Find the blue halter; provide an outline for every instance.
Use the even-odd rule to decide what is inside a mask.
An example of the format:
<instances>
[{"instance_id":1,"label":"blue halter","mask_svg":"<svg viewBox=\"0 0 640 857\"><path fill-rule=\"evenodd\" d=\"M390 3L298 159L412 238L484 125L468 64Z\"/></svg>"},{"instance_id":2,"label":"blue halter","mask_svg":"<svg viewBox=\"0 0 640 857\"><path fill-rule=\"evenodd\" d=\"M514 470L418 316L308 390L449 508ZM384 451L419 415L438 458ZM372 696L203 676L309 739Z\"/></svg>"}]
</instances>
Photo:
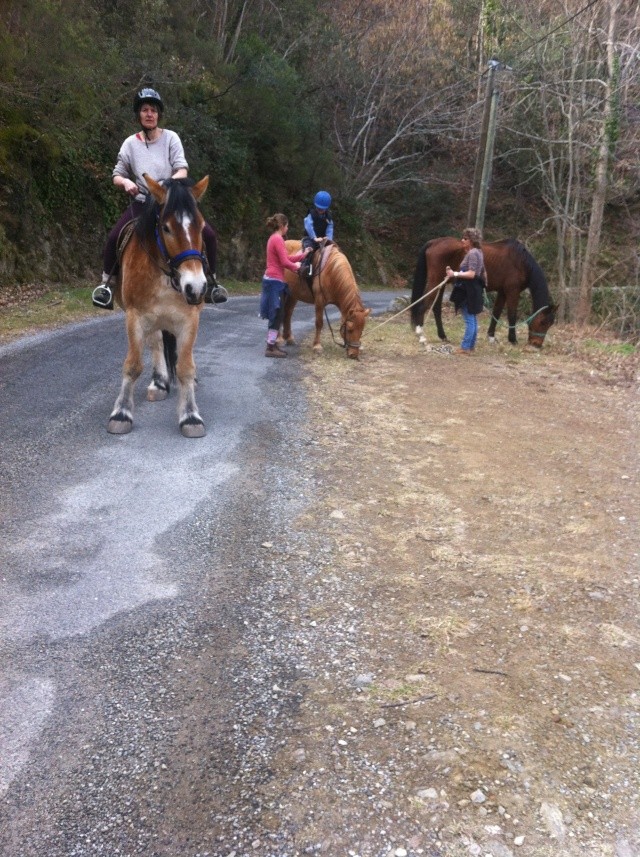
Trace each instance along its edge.
<instances>
[{"instance_id":1,"label":"blue halter","mask_svg":"<svg viewBox=\"0 0 640 857\"><path fill-rule=\"evenodd\" d=\"M156 224L155 232L156 242L159 249L164 259L169 266L169 274L172 287L177 291L181 291L175 280L179 266L185 261L190 258L198 258L204 267L206 266L206 260L203 254L199 251L195 249L188 249L172 257L168 253L158 229L158 225Z\"/></svg>"}]
</instances>

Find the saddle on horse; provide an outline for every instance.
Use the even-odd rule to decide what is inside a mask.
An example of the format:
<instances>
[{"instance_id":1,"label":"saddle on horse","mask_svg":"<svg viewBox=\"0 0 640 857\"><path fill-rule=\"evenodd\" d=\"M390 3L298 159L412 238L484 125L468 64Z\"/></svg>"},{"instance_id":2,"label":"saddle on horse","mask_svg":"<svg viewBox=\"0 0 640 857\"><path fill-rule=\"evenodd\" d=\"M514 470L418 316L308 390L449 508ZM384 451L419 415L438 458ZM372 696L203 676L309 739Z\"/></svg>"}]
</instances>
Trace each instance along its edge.
<instances>
[{"instance_id":1,"label":"saddle on horse","mask_svg":"<svg viewBox=\"0 0 640 857\"><path fill-rule=\"evenodd\" d=\"M319 276L334 245L334 241L326 241L305 258L302 262L299 271L299 276L306 282L311 290L314 276Z\"/></svg>"}]
</instances>

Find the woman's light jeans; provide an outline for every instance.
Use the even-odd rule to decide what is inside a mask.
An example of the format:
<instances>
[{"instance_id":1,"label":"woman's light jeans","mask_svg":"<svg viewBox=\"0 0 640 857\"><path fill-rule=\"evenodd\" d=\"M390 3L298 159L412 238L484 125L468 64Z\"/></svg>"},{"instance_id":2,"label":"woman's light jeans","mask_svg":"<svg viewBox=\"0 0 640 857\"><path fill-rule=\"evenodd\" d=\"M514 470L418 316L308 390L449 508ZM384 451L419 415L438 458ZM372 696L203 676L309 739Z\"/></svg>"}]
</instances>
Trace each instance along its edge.
<instances>
[{"instance_id":1,"label":"woman's light jeans","mask_svg":"<svg viewBox=\"0 0 640 857\"><path fill-rule=\"evenodd\" d=\"M478 316L468 312L466 306L464 306L460 309L465 323L465 329L462 341L460 347L464 350L472 350L475 346L478 333Z\"/></svg>"}]
</instances>

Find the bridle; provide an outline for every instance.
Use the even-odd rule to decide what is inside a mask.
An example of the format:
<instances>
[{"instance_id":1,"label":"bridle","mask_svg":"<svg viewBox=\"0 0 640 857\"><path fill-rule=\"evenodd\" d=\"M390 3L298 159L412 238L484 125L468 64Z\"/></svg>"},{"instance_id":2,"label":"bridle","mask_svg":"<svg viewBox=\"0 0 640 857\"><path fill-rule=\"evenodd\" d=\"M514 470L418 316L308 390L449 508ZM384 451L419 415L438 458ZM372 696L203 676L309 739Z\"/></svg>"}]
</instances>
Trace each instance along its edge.
<instances>
[{"instance_id":1,"label":"bridle","mask_svg":"<svg viewBox=\"0 0 640 857\"><path fill-rule=\"evenodd\" d=\"M356 343L347 341L347 320L342 322L339 331L341 336L343 340L341 347L348 349L350 348L358 351L361 347L361 342ZM327 323L329 324L328 316L327 318ZM325 311L326 313L326 306ZM334 340L335 343L335 337Z\"/></svg>"},{"instance_id":2,"label":"bridle","mask_svg":"<svg viewBox=\"0 0 640 857\"><path fill-rule=\"evenodd\" d=\"M202 252L192 248L181 252L173 256L169 255L159 230L161 215L159 210L156 221L155 232L156 242L164 261L169 268L165 272L169 278L172 288L178 292L181 292L178 277L180 265L187 260L193 258L199 259L204 269L206 265L206 258Z\"/></svg>"}]
</instances>

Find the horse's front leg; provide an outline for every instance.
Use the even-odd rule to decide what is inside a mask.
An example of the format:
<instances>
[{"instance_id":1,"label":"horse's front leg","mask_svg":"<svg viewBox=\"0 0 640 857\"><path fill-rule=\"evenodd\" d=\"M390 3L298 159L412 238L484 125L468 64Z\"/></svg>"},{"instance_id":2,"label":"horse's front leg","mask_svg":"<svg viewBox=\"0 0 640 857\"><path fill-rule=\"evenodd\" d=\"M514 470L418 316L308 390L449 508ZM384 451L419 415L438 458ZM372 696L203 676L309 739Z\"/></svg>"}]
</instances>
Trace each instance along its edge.
<instances>
[{"instance_id":1,"label":"horse's front leg","mask_svg":"<svg viewBox=\"0 0 640 857\"><path fill-rule=\"evenodd\" d=\"M192 438L205 436L205 425L198 411L195 397L196 375L196 368L193 356L193 352L198 326L198 315L196 315L194 322L185 327L177 340L178 357L176 367L176 373L179 384L178 415L179 427L183 436Z\"/></svg>"},{"instance_id":2,"label":"horse's front leg","mask_svg":"<svg viewBox=\"0 0 640 857\"><path fill-rule=\"evenodd\" d=\"M292 315L297 302L289 293L285 299L284 305L281 338L282 342L291 345L297 344L292 333Z\"/></svg>"},{"instance_id":3,"label":"horse's front leg","mask_svg":"<svg viewBox=\"0 0 640 857\"><path fill-rule=\"evenodd\" d=\"M505 304L505 296L503 292L499 290L491 314L491 318L487 333L487 336L490 342L495 342L495 332L497 324Z\"/></svg>"},{"instance_id":4,"label":"horse's front leg","mask_svg":"<svg viewBox=\"0 0 640 857\"><path fill-rule=\"evenodd\" d=\"M128 340L128 352L123 365L123 374L121 388L108 422L107 431L113 434L125 434L131 431L133 423L133 395L135 384L143 369L143 357L144 337L141 326L132 313L127 312L126 325Z\"/></svg>"},{"instance_id":5,"label":"horse's front leg","mask_svg":"<svg viewBox=\"0 0 640 857\"><path fill-rule=\"evenodd\" d=\"M164 352L163 340L161 331L157 331L149 335L148 342L152 352L153 372L152 379L147 389L146 397L148 401L160 401L166 399L170 391L170 378Z\"/></svg>"},{"instance_id":6,"label":"horse's front leg","mask_svg":"<svg viewBox=\"0 0 640 857\"><path fill-rule=\"evenodd\" d=\"M320 354L323 350L320 340L323 323L323 311L324 307L320 304L316 302L315 307L315 335L313 345L313 351Z\"/></svg>"},{"instance_id":7,"label":"horse's front leg","mask_svg":"<svg viewBox=\"0 0 640 857\"><path fill-rule=\"evenodd\" d=\"M508 339L511 344L516 345L517 343L516 331L518 303L519 299L519 294L516 293L514 297L509 297L507 301L507 314L509 327L508 334Z\"/></svg>"}]
</instances>

